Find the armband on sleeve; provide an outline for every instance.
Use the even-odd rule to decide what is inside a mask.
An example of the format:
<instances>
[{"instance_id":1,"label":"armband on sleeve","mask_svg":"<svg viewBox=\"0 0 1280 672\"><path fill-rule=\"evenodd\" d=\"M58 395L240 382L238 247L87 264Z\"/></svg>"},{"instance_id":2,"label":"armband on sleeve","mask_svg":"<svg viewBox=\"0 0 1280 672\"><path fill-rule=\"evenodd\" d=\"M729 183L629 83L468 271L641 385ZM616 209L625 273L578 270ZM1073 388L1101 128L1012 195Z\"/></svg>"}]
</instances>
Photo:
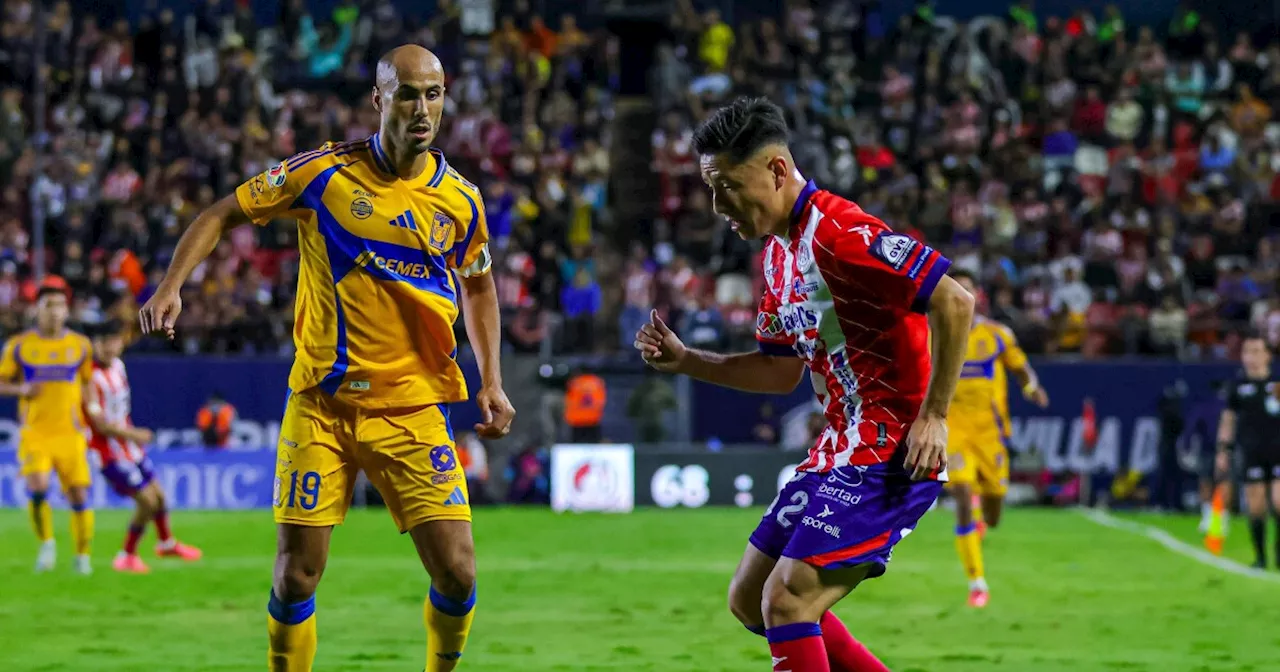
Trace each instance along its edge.
<instances>
[{"instance_id":1,"label":"armband on sleeve","mask_svg":"<svg viewBox=\"0 0 1280 672\"><path fill-rule=\"evenodd\" d=\"M479 254L475 260L469 265L457 270L458 275L465 278L469 278L483 275L491 270L492 261L487 242L482 246Z\"/></svg>"}]
</instances>

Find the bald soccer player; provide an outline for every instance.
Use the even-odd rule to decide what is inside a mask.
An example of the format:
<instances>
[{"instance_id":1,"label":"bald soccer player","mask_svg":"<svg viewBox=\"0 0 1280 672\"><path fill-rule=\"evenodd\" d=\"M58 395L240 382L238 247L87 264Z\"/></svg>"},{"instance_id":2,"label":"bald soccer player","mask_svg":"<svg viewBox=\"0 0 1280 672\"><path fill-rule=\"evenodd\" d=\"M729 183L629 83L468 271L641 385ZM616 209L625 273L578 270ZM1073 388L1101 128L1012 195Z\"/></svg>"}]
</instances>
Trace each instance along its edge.
<instances>
[{"instance_id":1,"label":"bald soccer player","mask_svg":"<svg viewBox=\"0 0 1280 672\"><path fill-rule=\"evenodd\" d=\"M436 56L421 47L406 44L380 59L371 98L380 116L380 131L365 140L325 145L297 155L252 178L197 217L181 239L163 282L139 314L144 332L173 335L181 308L180 289L194 268L211 253L222 235L246 222L262 225L280 217L297 219L301 265L295 309L295 352L277 449L274 506L278 543L268 610L269 669L278 672L311 671L317 643L315 591L325 568L333 526L344 520L360 468L381 493L399 530L410 535L432 583L424 604L428 672L453 671L461 657L472 620L476 594L474 547L466 482L455 449L447 404L467 400L467 387L457 363L453 327L461 299L467 334L478 361L483 384L475 398L484 421L474 428L484 438L507 435L515 413L503 390L499 362L500 325L483 202L477 187L458 174L432 144L440 124L445 95L444 74Z\"/></svg>"}]
</instances>

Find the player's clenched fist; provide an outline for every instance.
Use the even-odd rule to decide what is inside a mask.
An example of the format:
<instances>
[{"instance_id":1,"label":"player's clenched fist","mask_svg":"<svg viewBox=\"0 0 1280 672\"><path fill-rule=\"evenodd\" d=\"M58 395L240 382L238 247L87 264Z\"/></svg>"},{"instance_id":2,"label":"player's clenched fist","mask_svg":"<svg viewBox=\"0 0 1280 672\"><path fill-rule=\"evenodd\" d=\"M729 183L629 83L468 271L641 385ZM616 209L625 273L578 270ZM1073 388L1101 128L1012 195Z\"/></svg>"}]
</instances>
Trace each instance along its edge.
<instances>
[{"instance_id":1,"label":"player's clenched fist","mask_svg":"<svg viewBox=\"0 0 1280 672\"><path fill-rule=\"evenodd\" d=\"M947 465L947 453L948 433L946 419L935 415L921 414L911 427L907 439L908 450L905 461L905 469L909 471L914 480L926 479L934 469L945 469Z\"/></svg>"},{"instance_id":2,"label":"player's clenched fist","mask_svg":"<svg viewBox=\"0 0 1280 672\"><path fill-rule=\"evenodd\" d=\"M688 350L679 338L659 317L657 311L653 310L650 317L650 323L645 325L637 332L633 346L640 351L645 362L659 371L672 372L678 368Z\"/></svg>"},{"instance_id":3,"label":"player's clenched fist","mask_svg":"<svg viewBox=\"0 0 1280 672\"><path fill-rule=\"evenodd\" d=\"M140 325L143 334L151 334L162 330L169 339L174 338L176 320L182 309L182 302L178 291L166 291L162 290L155 293L144 305L140 311Z\"/></svg>"}]
</instances>

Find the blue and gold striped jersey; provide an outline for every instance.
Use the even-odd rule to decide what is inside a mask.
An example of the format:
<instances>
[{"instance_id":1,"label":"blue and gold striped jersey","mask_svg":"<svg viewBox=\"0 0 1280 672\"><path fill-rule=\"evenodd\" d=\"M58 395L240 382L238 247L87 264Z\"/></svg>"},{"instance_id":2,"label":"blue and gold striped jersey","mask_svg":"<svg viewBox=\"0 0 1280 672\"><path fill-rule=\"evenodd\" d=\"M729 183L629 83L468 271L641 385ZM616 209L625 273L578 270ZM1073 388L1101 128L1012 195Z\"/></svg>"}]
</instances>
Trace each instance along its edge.
<instances>
[{"instance_id":1,"label":"blue and gold striped jersey","mask_svg":"<svg viewBox=\"0 0 1280 672\"><path fill-rule=\"evenodd\" d=\"M491 269L483 201L477 188L449 167L442 153L432 148L428 168L418 177L405 180L396 176L376 134L366 140L329 144L293 157L238 186L235 194L242 210L257 225L284 216L298 219L300 266L294 328L296 357L288 385L296 392L316 387L356 406L366 408L404 407L466 400L468 391L455 358L457 348L452 327L459 313L455 275L478 276Z\"/></svg>"},{"instance_id":2,"label":"blue and gold striped jersey","mask_svg":"<svg viewBox=\"0 0 1280 672\"><path fill-rule=\"evenodd\" d=\"M6 343L0 358L0 379L11 382L30 383L37 387L34 395L19 401L18 417L23 435L43 437L59 437L83 434L85 427L82 408L84 387L92 375L93 360L89 338L68 329L56 338L45 338L32 329L13 336Z\"/></svg>"}]
</instances>

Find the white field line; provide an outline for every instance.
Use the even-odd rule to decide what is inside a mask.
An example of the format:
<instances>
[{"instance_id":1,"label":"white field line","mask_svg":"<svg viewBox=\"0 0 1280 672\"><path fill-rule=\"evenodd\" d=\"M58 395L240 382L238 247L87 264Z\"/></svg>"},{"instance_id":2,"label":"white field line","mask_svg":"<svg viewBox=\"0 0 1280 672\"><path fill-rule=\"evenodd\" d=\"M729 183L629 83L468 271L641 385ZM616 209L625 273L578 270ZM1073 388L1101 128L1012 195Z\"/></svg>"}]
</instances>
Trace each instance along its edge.
<instances>
[{"instance_id":1,"label":"white field line","mask_svg":"<svg viewBox=\"0 0 1280 672\"><path fill-rule=\"evenodd\" d=\"M1150 539L1172 552L1208 566L1236 575L1274 583L1280 583L1280 574L1245 566L1237 562L1215 555L1205 550L1182 541L1158 527L1117 518L1106 512L1093 509L1082 509L1078 512L1086 519L1099 525Z\"/></svg>"}]
</instances>

